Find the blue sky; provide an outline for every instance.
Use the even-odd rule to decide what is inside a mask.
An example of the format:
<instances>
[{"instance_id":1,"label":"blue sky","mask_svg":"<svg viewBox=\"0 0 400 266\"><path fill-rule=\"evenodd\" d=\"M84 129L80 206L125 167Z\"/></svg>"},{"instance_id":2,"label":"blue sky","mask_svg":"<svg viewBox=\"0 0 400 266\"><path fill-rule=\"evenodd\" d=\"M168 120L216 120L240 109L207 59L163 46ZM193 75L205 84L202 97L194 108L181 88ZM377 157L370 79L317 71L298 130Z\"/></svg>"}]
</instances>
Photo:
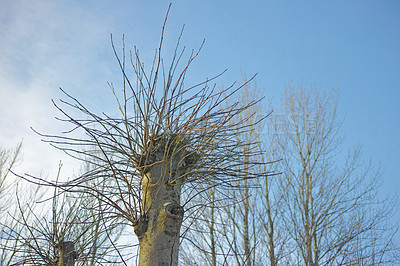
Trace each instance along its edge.
<instances>
[{"instance_id":1,"label":"blue sky","mask_svg":"<svg viewBox=\"0 0 400 266\"><path fill-rule=\"evenodd\" d=\"M206 42L198 61L194 63L189 81L201 81L228 68L228 73L219 80L221 86L241 79L241 71L245 71L248 76L258 72L257 83L266 97L277 103L284 87L290 80L312 82L324 89L338 88L340 93L339 115L344 121L342 132L346 137L345 146L363 145L363 159L372 161L375 166L382 166L383 192L400 193L400 178L397 168L400 157L400 3L396 1L241 1L173 1L166 32L165 51L172 49L183 23L186 27L182 43L190 49L197 49L205 38ZM169 1L101 1L1 0L0 6L0 144L4 147L11 147L24 138L24 160L20 167L21 171L36 174L42 172L53 176L60 159L72 169L77 165L70 159L41 142L39 137L30 130L31 126L44 133L59 133L64 127L53 118L58 115L49 100L61 97L58 87L62 87L91 108L97 110L113 110L114 104L106 81L118 83L121 77L110 46L110 33L114 35L117 45L121 45L121 36L125 34L127 47L131 48L134 44L139 48L145 62L150 63L159 39L163 19L168 6Z\"/></svg>"}]
</instances>

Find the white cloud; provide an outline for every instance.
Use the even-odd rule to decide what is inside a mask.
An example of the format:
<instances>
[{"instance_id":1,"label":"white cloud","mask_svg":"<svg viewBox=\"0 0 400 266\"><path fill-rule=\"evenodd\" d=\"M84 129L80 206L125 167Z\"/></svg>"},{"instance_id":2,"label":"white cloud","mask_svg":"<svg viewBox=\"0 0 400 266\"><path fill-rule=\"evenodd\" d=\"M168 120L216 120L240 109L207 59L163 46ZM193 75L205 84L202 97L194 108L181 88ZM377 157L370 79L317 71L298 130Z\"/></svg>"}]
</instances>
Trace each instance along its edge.
<instances>
[{"instance_id":1,"label":"white cloud","mask_svg":"<svg viewBox=\"0 0 400 266\"><path fill-rule=\"evenodd\" d=\"M105 73L109 73L107 67L101 64L101 54L104 49L109 49L107 39L109 35L108 23L101 14L97 16L85 9L90 7L69 5L54 1L3 1L0 5L0 36L4 36L0 45L1 54L0 61L0 146L7 148L15 146L19 141L24 140L23 150L24 156L23 164L18 168L22 172L38 175L43 170L51 175L56 174L59 159L76 169L78 164L68 157L40 141L40 137L31 131L30 126L44 133L60 133L62 129L59 123L54 118L58 113L51 103L50 98L59 98L60 94L57 87L61 86L70 91L79 90L81 95L88 96L92 94L101 83L102 89L107 89ZM97 101L93 95L89 101Z\"/></svg>"}]
</instances>

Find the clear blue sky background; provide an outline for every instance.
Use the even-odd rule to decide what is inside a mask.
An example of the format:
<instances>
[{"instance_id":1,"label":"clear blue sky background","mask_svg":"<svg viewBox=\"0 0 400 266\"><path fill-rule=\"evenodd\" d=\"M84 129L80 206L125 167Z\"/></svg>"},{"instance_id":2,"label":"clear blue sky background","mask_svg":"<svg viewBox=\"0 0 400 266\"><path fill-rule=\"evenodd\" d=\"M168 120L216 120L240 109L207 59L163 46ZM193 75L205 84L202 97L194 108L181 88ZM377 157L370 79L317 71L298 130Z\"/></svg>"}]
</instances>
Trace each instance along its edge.
<instances>
[{"instance_id":1,"label":"clear blue sky background","mask_svg":"<svg viewBox=\"0 0 400 266\"><path fill-rule=\"evenodd\" d=\"M191 49L198 48L204 37L207 41L198 61L193 66L189 81L201 81L228 68L229 72L219 81L222 86L241 79L241 69L249 75L258 72L257 82L264 95L277 103L283 89L289 80L312 82L324 89L338 88L340 92L339 114L344 120L342 132L346 137L347 148L361 143L365 160L371 159L375 166L381 165L383 182L382 194L400 192L400 178L397 166L400 156L400 1L242 1L182 1L173 1L166 33L166 51L172 48L183 24L186 24L182 43ZM42 170L50 175L54 174L60 159L72 167L73 162L41 142L39 137L29 130L30 126L47 133L60 133L60 124L52 118L58 114L49 101L61 97L58 87L62 87L94 110L113 110L112 98L106 82L110 81L118 83L121 77L112 53L109 37L111 32L119 46L122 34L126 34L126 44L130 49L134 43L139 48L144 59L149 65L157 45L162 23L169 1L102 1L0 0L0 146L11 147L24 138L24 161L20 167L21 171L37 174Z\"/></svg>"}]
</instances>

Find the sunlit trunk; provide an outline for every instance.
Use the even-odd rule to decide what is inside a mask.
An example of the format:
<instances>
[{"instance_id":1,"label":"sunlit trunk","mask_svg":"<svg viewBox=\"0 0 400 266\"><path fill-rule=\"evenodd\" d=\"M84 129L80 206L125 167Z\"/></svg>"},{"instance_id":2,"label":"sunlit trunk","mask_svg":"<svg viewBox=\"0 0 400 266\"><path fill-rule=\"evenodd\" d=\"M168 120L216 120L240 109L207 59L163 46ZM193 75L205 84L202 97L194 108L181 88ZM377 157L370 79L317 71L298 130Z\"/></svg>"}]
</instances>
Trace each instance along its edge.
<instances>
[{"instance_id":1,"label":"sunlit trunk","mask_svg":"<svg viewBox=\"0 0 400 266\"><path fill-rule=\"evenodd\" d=\"M180 204L180 197L182 182L182 176L187 168L184 162L185 155L184 151L172 146L166 139L159 140L159 146L152 151L150 156L146 156L146 160L143 179L142 190L142 211L143 215L135 227L135 232L138 237L140 246L139 265L144 266L149 265L178 265L178 257L180 230L182 223L184 212L183 208Z\"/></svg>"}]
</instances>

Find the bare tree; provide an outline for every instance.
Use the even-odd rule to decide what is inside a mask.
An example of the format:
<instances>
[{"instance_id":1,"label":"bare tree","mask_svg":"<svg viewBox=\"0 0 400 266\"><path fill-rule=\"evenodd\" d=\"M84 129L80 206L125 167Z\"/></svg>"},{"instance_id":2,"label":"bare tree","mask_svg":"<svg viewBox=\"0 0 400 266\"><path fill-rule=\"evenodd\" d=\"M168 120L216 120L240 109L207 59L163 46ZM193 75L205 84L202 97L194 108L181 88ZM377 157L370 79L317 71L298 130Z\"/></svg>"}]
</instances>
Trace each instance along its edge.
<instances>
[{"instance_id":1,"label":"bare tree","mask_svg":"<svg viewBox=\"0 0 400 266\"><path fill-rule=\"evenodd\" d=\"M276 150L276 145L273 141L273 127L269 125L271 121L268 113L264 113L262 103L260 102L243 111L236 119L241 120L246 117L247 131L239 131L235 137L239 143L256 144L258 153L252 153L252 157L245 158L245 160L254 160L260 163L251 170L260 173L260 177L256 179L249 179L245 177L248 170L246 166L239 166L236 171L242 173L244 178L236 181L233 187L220 193L214 188L209 189L202 202L192 202L192 206L199 206L199 216L194 216L190 223L192 225L186 238L186 244L182 247L183 253L181 258L183 262L195 265L224 265L228 264L247 265L257 265L269 263L274 266L288 253L284 248L288 237L283 224L279 216L281 211L280 206L284 194L279 189L277 163L272 163L280 158ZM246 105L260 98L256 82L248 83L244 77L245 85L240 93L235 97ZM245 154L246 145L242 147Z\"/></svg>"},{"instance_id":2,"label":"bare tree","mask_svg":"<svg viewBox=\"0 0 400 266\"><path fill-rule=\"evenodd\" d=\"M378 173L373 173L369 167L363 171L361 167L359 147L349 152L347 158L337 157L342 139L339 135L340 124L337 119L337 94L334 90L329 94L323 94L316 86L300 83L296 86L290 82L283 95L284 111L285 116L278 122L280 133L276 137L282 151L281 167L283 174L281 180L282 189L287 193L284 199L285 223L296 245L297 254L301 259L299 263L306 265L333 264L354 264L351 259L358 252L365 252L373 241L377 239L381 241L385 239L378 229L389 216L390 211L384 203L377 200L376 192ZM377 246L373 253L379 257L384 250ZM372 256L368 256L368 264L374 264L378 262Z\"/></svg>"},{"instance_id":3,"label":"bare tree","mask_svg":"<svg viewBox=\"0 0 400 266\"><path fill-rule=\"evenodd\" d=\"M40 196L35 199L31 197L29 202L21 201L20 196L21 192L16 193L18 214L14 216L12 222L19 224L16 231L14 227L6 226L9 243L13 243L13 251L15 255L13 265L37 264L66 266L73 265L96 265L106 263L115 263L115 256L111 243L116 241L121 234L116 232L116 228L120 232L124 229L116 220L102 220L103 211L98 203L99 198L86 194L81 193L74 195L69 195L56 186L53 190L53 196L46 193L36 193ZM96 184L101 190L102 184ZM61 163L58 175L60 175ZM43 188L47 190L47 186ZM108 231L105 231L106 226Z\"/></svg>"},{"instance_id":4,"label":"bare tree","mask_svg":"<svg viewBox=\"0 0 400 266\"><path fill-rule=\"evenodd\" d=\"M260 154L252 154L260 164L258 172L264 173L263 178L236 180L234 189L224 191L225 201L221 201L220 195L213 189L208 190L204 200L193 204L201 209L199 216L191 221L193 224L187 236L186 244L183 248L182 261L191 265L243 265L247 264L290 265L294 264L305 265L377 265L396 262L396 246L393 242L393 229L387 221L393 210L387 207L393 203L377 198L377 189L379 172L373 173L369 164L364 170L358 147L344 159L339 157L342 138L339 137L340 124L336 117L337 96L334 91L330 95L320 94L319 89L313 86L309 88L300 83L297 88L291 83L284 94L283 101L285 109L269 117L266 124L250 122L251 126L236 136L243 143L257 143ZM240 98L244 101L258 98L251 95L257 90L247 85ZM261 114L260 106L254 105L239 115ZM240 168L236 171L246 173L246 168ZM213 204L207 204L208 199L213 199Z\"/></svg>"},{"instance_id":5,"label":"bare tree","mask_svg":"<svg viewBox=\"0 0 400 266\"><path fill-rule=\"evenodd\" d=\"M255 164L250 158L257 152L256 145L237 142L236 135L241 131L245 131L249 125L244 123L248 118L234 119L241 113L255 103L242 104L236 102L226 107L224 102L242 87L230 87L222 91L217 91L212 83L219 75L193 86L185 86L184 80L191 64L198 55L202 46L191 54L181 70L177 73L185 48L181 49L178 42L169 65L166 69L162 57L162 48L166 18L162 29L160 43L150 70L146 70L139 57L139 51L135 48L130 54L129 60L133 70L133 79L126 69L125 48L119 57L112 41L113 49L123 75L123 82L121 90L115 89L113 84L109 84L117 101L120 117L113 117L106 114L97 115L71 96L65 93L69 100L55 105L64 116L63 120L72 124L74 128L66 135L55 136L42 134L46 141L77 158L91 158L98 162L96 168L69 182L62 184L39 180L66 190L89 193L98 197L107 208L105 215L121 217L127 223L134 227L140 248L139 265L176 265L178 261L178 252L181 226L187 203L203 192L214 186L229 187L237 180L249 179L261 176L259 172L252 171ZM104 178L111 181L102 192L96 187L88 186L87 182ZM82 113L86 117L81 119L73 117L68 108ZM236 171L239 167L249 169L246 173ZM86 137L74 135L79 131L84 133Z\"/></svg>"},{"instance_id":6,"label":"bare tree","mask_svg":"<svg viewBox=\"0 0 400 266\"><path fill-rule=\"evenodd\" d=\"M224 207L231 201L226 194L222 196L215 186L212 186L188 204L188 210L192 212L184 219L183 228L183 233L184 237L181 244L180 260L183 265L220 265L222 261L229 261L229 257L234 254L229 254L229 243L226 242L226 238L224 228L230 225L225 220L221 220L225 213Z\"/></svg>"},{"instance_id":7,"label":"bare tree","mask_svg":"<svg viewBox=\"0 0 400 266\"><path fill-rule=\"evenodd\" d=\"M259 118L268 116L262 114L260 103L250 106L250 107L238 115L232 123L232 128L235 128L235 121L244 121L247 131L237 130L235 137L237 142L246 144L241 147L243 154L248 154L247 149L251 145L256 145L256 151L251 154L252 158L248 155L243 160L248 161L253 160L260 163L259 165L254 165L252 171L260 173L260 178L256 179L250 179L246 176L249 171L248 164L240 165L236 168L237 172L242 174L244 177L234 182L234 189L230 189L215 195L220 206L212 206L211 210L213 222L204 219L209 225L210 243L214 235L220 235L216 245L220 251L219 264L232 263L240 265L254 265L260 262L257 253L264 253L260 244L259 223L257 209L257 202L256 191L261 178L272 176L274 173L270 171L264 171L269 164L261 162L263 155L257 133L258 135L265 121ZM245 104L253 102L260 97L254 95L254 88L256 85L250 87L250 83L244 78L244 86L240 94L236 95L237 99L228 99L226 104L228 105L237 100ZM193 235L193 242L197 237L196 233ZM200 223L204 220L201 219L195 223ZM221 201L224 197L228 200ZM218 211L212 209L218 207Z\"/></svg>"},{"instance_id":8,"label":"bare tree","mask_svg":"<svg viewBox=\"0 0 400 266\"><path fill-rule=\"evenodd\" d=\"M16 249L15 243L10 240L8 236L7 229L9 227L13 228L13 230L18 231L20 230L18 223L12 220L10 215L15 215L15 213L11 206L15 206L13 200L14 191L16 188L16 182L12 180L12 176L10 179L10 170L14 168L18 162L21 154L22 141L13 149L6 149L0 148L0 220L0 265L9 265L14 257L17 250Z\"/></svg>"},{"instance_id":9,"label":"bare tree","mask_svg":"<svg viewBox=\"0 0 400 266\"><path fill-rule=\"evenodd\" d=\"M243 184L237 186L243 188L237 198L242 205L237 211L229 211L243 217L243 225L238 227L238 231L241 232L240 228L244 228L242 233L244 253L247 256L245 262L249 265L267 264L267 262L271 265L277 265L287 254L286 244L288 236L281 219L282 207L282 202L285 195L280 189L278 181L281 173L277 163L281 159L281 155L277 150L277 145L274 138L275 134L273 124L273 109L271 105L268 106L269 109L267 115L264 114L265 110L262 103L252 106L252 110L246 110L249 116L250 112L257 114L253 118L253 122L257 121L257 117L268 117L260 123L250 123L248 131L243 134L237 135L241 142L250 143L257 143L259 152L256 159L259 163L257 166L257 172L263 173L262 177L253 181L242 180ZM255 81L250 85L249 83L245 88L241 97L242 101L250 102L260 97L260 92ZM254 239L251 248L248 247L249 239ZM236 215L228 215L232 218ZM246 169L241 170L246 172Z\"/></svg>"}]
</instances>

